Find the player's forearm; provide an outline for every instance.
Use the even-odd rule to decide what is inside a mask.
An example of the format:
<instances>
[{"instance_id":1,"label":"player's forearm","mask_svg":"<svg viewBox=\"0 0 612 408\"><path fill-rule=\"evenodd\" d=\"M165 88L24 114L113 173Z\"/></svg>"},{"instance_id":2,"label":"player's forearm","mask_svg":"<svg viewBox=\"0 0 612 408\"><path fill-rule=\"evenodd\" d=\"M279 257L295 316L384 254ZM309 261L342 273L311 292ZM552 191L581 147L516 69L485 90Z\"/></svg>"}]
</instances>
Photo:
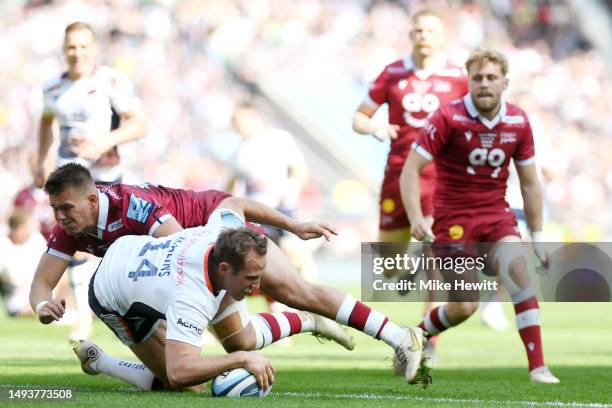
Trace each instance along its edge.
<instances>
[{"instance_id":1,"label":"player's forearm","mask_svg":"<svg viewBox=\"0 0 612 408\"><path fill-rule=\"evenodd\" d=\"M402 169L400 177L400 188L401 198L409 220L413 220L422 217L422 211L420 203L420 189L419 172L416 167L407 161Z\"/></svg>"},{"instance_id":2,"label":"player's forearm","mask_svg":"<svg viewBox=\"0 0 612 408\"><path fill-rule=\"evenodd\" d=\"M529 185L522 185L521 189L524 205L525 217L530 231L541 231L543 224L542 210L543 206L542 194L540 185L537 182Z\"/></svg>"},{"instance_id":3,"label":"player's forearm","mask_svg":"<svg viewBox=\"0 0 612 408\"><path fill-rule=\"evenodd\" d=\"M268 206L254 200L243 198L243 207L244 215L247 221L268 225L294 233L298 224L295 220Z\"/></svg>"},{"instance_id":4,"label":"player's forearm","mask_svg":"<svg viewBox=\"0 0 612 408\"><path fill-rule=\"evenodd\" d=\"M42 167L48 154L50 148L53 142L53 119L42 117L38 135L39 142L38 147L37 164Z\"/></svg>"},{"instance_id":5,"label":"player's forearm","mask_svg":"<svg viewBox=\"0 0 612 408\"><path fill-rule=\"evenodd\" d=\"M175 389L201 384L218 375L225 371L235 368L244 367L246 363L245 351L238 351L221 356L192 358L194 356L187 356L181 357L178 361L173 364L169 362L167 363L168 369L168 379L171 386Z\"/></svg>"},{"instance_id":6,"label":"player's forearm","mask_svg":"<svg viewBox=\"0 0 612 408\"><path fill-rule=\"evenodd\" d=\"M32 282L29 297L29 301L32 309L36 314L36 308L41 302L46 301L50 301L52 298L52 292L53 288L48 282L42 281L39 278L37 281L36 276Z\"/></svg>"},{"instance_id":7,"label":"player's forearm","mask_svg":"<svg viewBox=\"0 0 612 408\"><path fill-rule=\"evenodd\" d=\"M360 134L367 135L374 134L377 130L379 126L372 120L372 118L363 113L358 111L354 114L353 121L353 130Z\"/></svg>"},{"instance_id":8,"label":"player's forearm","mask_svg":"<svg viewBox=\"0 0 612 408\"><path fill-rule=\"evenodd\" d=\"M124 144L142 138L146 135L148 128L147 120L144 111L138 110L128 115L124 114L121 118L121 125L110 133L109 143L113 146Z\"/></svg>"}]
</instances>

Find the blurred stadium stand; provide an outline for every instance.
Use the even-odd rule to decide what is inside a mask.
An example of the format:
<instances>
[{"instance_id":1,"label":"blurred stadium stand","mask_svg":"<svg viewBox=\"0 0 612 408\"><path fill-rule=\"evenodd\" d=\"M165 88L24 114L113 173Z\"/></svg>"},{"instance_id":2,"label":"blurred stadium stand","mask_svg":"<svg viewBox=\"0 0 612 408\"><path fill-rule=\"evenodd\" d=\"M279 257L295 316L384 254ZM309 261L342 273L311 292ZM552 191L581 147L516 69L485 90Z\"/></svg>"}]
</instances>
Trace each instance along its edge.
<instances>
[{"instance_id":1,"label":"blurred stadium stand","mask_svg":"<svg viewBox=\"0 0 612 408\"><path fill-rule=\"evenodd\" d=\"M423 3L441 11L449 31L448 56L461 64L470 49L483 43L506 51L511 63L509 98L527 111L542 149L539 153L543 171L550 240L612 240L612 166L608 157L612 147L612 83L610 79L610 2L590 0L524 0L456 1L224 0L203 2L198 0L32 1L8 0L0 4L0 73L6 85L0 90L0 220L5 219L14 193L30 181L28 158L35 148L37 123L41 111L41 83L60 72L63 27L76 19L91 22L100 36L102 62L126 72L135 83L151 120L150 135L143 141L121 148L130 183L143 181L199 189L222 187L227 177L226 165L237 142L230 120L235 103L253 91L270 122L295 134L303 148L311 168L312 184L304 201L307 217L323 215L354 233L349 241L336 244L352 251L358 241L372 239L377 223L376 199L388 145L352 133L351 116L366 92L367 85L386 63L405 56L409 50L407 15Z\"/></svg>"}]
</instances>

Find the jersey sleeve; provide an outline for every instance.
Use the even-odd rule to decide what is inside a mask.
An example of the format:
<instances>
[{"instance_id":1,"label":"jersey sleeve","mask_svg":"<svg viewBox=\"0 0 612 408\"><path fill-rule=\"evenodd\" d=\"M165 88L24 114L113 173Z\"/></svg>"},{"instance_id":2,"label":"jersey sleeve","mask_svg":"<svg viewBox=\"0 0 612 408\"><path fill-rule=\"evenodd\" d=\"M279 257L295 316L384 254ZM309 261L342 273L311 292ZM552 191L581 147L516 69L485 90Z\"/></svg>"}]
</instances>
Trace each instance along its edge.
<instances>
[{"instance_id":1,"label":"jersey sleeve","mask_svg":"<svg viewBox=\"0 0 612 408\"><path fill-rule=\"evenodd\" d=\"M73 256L76 251L77 247L75 238L68 235L56 224L47 242L47 248L46 252L50 254L71 262Z\"/></svg>"},{"instance_id":2,"label":"jersey sleeve","mask_svg":"<svg viewBox=\"0 0 612 408\"><path fill-rule=\"evenodd\" d=\"M141 107L141 101L135 93L134 87L132 83L125 74L115 70L109 70L110 84L109 94L111 105L117 113L131 112Z\"/></svg>"},{"instance_id":3,"label":"jersey sleeve","mask_svg":"<svg viewBox=\"0 0 612 408\"><path fill-rule=\"evenodd\" d=\"M43 86L42 92L43 106L43 114L55 114L55 107L56 99L52 92L60 85L59 80L51 80L46 82Z\"/></svg>"},{"instance_id":4,"label":"jersey sleeve","mask_svg":"<svg viewBox=\"0 0 612 408\"><path fill-rule=\"evenodd\" d=\"M220 231L227 228L241 228L245 227L245 220L238 214L234 211L226 208L217 208L211 215L206 226L208 229Z\"/></svg>"},{"instance_id":5,"label":"jersey sleeve","mask_svg":"<svg viewBox=\"0 0 612 408\"><path fill-rule=\"evenodd\" d=\"M166 311L167 330L166 339L178 341L190 344L201 349L203 340L202 339L203 332L207 325L210 319L206 317L204 313L198 309L197 305L193 305L182 299L175 299L169 306Z\"/></svg>"},{"instance_id":6,"label":"jersey sleeve","mask_svg":"<svg viewBox=\"0 0 612 408\"><path fill-rule=\"evenodd\" d=\"M386 67L378 76L369 86L367 98L364 102L371 106L376 108L381 105L387 101L387 93L388 89L387 84L389 75Z\"/></svg>"},{"instance_id":7,"label":"jersey sleeve","mask_svg":"<svg viewBox=\"0 0 612 408\"><path fill-rule=\"evenodd\" d=\"M131 232L137 235L153 235L154 233L161 224L169 219L174 218L168 209L158 203L154 197L144 192L133 193L126 196L124 206L124 212L123 216L125 224Z\"/></svg>"},{"instance_id":8,"label":"jersey sleeve","mask_svg":"<svg viewBox=\"0 0 612 408\"><path fill-rule=\"evenodd\" d=\"M204 219L207 223L209 218L222 201L228 198L232 197L232 195L228 193L218 190L211 190L213 189L197 193L201 204L203 215L204 213Z\"/></svg>"},{"instance_id":9,"label":"jersey sleeve","mask_svg":"<svg viewBox=\"0 0 612 408\"><path fill-rule=\"evenodd\" d=\"M535 149L533 135L530 123L526 115L525 116L525 126L521 134L517 148L513 156L514 161L515 165L522 166L527 166L535 163Z\"/></svg>"},{"instance_id":10,"label":"jersey sleeve","mask_svg":"<svg viewBox=\"0 0 612 408\"><path fill-rule=\"evenodd\" d=\"M412 144L412 149L430 161L441 151L448 141L449 132L447 127L447 123L444 114L444 110L440 109L429 118L427 123L421 130L417 140Z\"/></svg>"}]
</instances>

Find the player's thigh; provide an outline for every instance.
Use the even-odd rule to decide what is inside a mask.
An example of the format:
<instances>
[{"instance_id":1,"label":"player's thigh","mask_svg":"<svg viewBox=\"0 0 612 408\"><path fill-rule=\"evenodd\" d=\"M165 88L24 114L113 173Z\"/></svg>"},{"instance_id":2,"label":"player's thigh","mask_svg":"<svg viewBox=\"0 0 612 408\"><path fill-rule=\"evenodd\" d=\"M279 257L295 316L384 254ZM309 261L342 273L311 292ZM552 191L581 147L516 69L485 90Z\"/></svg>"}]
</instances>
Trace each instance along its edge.
<instances>
[{"instance_id":1,"label":"player's thigh","mask_svg":"<svg viewBox=\"0 0 612 408\"><path fill-rule=\"evenodd\" d=\"M130 348L137 358L142 362L152 371L155 376L163 382L165 387L169 389L169 382L167 377L165 357L165 349L166 327L165 322L162 323L156 329L147 339L140 343L130 346Z\"/></svg>"},{"instance_id":2,"label":"player's thigh","mask_svg":"<svg viewBox=\"0 0 612 408\"><path fill-rule=\"evenodd\" d=\"M293 303L304 297L307 297L311 291L311 285L301 277L294 266L287 257L274 242L268 240L267 264L261 279L260 288L275 300L289 305L293 307Z\"/></svg>"}]
</instances>

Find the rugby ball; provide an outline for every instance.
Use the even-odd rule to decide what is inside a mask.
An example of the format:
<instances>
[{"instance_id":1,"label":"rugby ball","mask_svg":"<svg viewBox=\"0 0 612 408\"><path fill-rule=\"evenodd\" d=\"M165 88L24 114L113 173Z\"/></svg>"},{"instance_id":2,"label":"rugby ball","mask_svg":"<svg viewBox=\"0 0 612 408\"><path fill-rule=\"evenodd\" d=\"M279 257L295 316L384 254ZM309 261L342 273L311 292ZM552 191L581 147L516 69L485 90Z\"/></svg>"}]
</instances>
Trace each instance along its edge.
<instances>
[{"instance_id":1,"label":"rugby ball","mask_svg":"<svg viewBox=\"0 0 612 408\"><path fill-rule=\"evenodd\" d=\"M271 391L271 384L266 392L259 388L256 377L243 368L236 368L223 373L213 379L211 389L213 397L265 397Z\"/></svg>"}]
</instances>

